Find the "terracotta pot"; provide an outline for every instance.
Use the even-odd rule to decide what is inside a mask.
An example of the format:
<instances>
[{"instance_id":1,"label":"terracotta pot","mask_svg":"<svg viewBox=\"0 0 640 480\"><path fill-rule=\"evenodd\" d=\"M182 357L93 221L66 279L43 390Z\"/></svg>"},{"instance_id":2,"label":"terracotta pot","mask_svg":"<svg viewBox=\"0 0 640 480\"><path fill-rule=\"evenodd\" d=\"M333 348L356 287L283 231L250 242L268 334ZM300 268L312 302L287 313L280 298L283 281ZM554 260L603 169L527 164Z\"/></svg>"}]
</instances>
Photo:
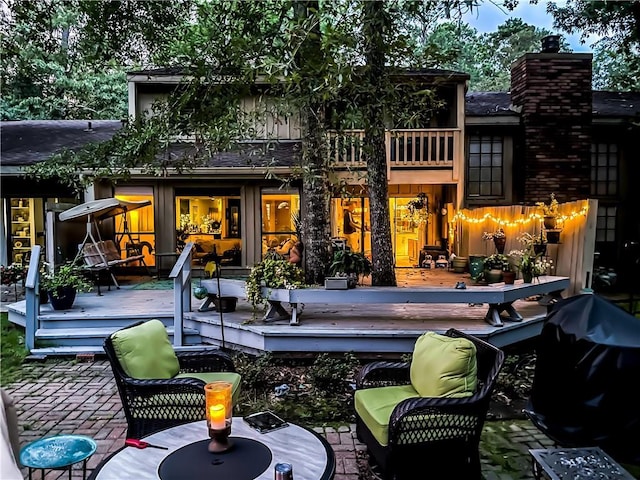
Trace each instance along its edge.
<instances>
[{"instance_id":1,"label":"terracotta pot","mask_svg":"<svg viewBox=\"0 0 640 480\"><path fill-rule=\"evenodd\" d=\"M514 284L516 273L511 271L503 271L502 274L503 280L505 284Z\"/></svg>"}]
</instances>

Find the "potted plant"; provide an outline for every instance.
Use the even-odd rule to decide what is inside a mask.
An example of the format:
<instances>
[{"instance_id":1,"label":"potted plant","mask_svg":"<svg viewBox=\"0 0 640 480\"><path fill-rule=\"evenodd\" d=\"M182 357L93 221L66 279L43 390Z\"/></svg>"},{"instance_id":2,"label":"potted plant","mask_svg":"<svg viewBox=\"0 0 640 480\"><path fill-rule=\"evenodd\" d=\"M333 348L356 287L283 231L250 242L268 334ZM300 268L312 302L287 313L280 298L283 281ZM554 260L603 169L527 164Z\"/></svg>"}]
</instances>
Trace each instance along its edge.
<instances>
[{"instance_id":1,"label":"potted plant","mask_svg":"<svg viewBox=\"0 0 640 480\"><path fill-rule=\"evenodd\" d=\"M253 306L255 310L259 304L266 305L267 302L262 293L262 288L265 287L269 289L294 289L304 287L304 274L301 268L285 259L279 258L265 258L264 260L253 267L246 282L246 287L247 299Z\"/></svg>"},{"instance_id":2,"label":"potted plant","mask_svg":"<svg viewBox=\"0 0 640 480\"><path fill-rule=\"evenodd\" d=\"M496 250L499 254L503 254L505 249L506 241L506 234L502 228L498 228L495 232L484 232L482 238L484 240L493 240Z\"/></svg>"},{"instance_id":3,"label":"potted plant","mask_svg":"<svg viewBox=\"0 0 640 480\"><path fill-rule=\"evenodd\" d=\"M484 276L485 280L489 283L496 283L502 281L503 277L503 271L507 270L511 270L511 266L509 262L509 258L506 254L497 253L487 257L484 262L484 269L485 267Z\"/></svg>"},{"instance_id":4,"label":"potted plant","mask_svg":"<svg viewBox=\"0 0 640 480\"><path fill-rule=\"evenodd\" d=\"M359 282L360 277L371 275L372 267L371 262L363 253L357 252L346 249L338 249L334 251L332 260L328 269L328 275L329 279L334 278L347 278L348 288L354 288Z\"/></svg>"},{"instance_id":5,"label":"potted plant","mask_svg":"<svg viewBox=\"0 0 640 480\"><path fill-rule=\"evenodd\" d=\"M63 310L71 308L74 302L77 293L86 293L91 291L93 287L93 282L89 281L86 276L86 270L72 262L67 262L54 269L52 272L48 272L43 275L41 281L41 285L48 293L52 307L56 310Z\"/></svg>"},{"instance_id":6,"label":"potted plant","mask_svg":"<svg viewBox=\"0 0 640 480\"><path fill-rule=\"evenodd\" d=\"M527 233L524 233L517 238L524 247L520 250L512 250L509 255L514 259L515 266L522 274L524 283L531 283L534 279L547 272L553 269L553 262L542 255L535 252L534 247L534 237Z\"/></svg>"},{"instance_id":7,"label":"potted plant","mask_svg":"<svg viewBox=\"0 0 640 480\"><path fill-rule=\"evenodd\" d=\"M543 216L544 227L547 229L555 229L557 225L557 218L559 214L559 204L555 197L555 193L550 193L550 202L548 205L543 202L537 202L536 205L542 210Z\"/></svg>"}]
</instances>

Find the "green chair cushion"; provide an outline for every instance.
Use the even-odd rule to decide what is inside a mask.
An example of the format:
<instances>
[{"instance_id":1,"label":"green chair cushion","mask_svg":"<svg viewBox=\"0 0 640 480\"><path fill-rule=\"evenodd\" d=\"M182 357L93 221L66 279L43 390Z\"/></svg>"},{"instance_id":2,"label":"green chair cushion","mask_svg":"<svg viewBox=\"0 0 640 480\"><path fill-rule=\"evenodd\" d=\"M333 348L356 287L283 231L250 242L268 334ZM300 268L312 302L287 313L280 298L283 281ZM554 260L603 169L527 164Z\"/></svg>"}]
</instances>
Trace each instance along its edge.
<instances>
[{"instance_id":1,"label":"green chair cushion","mask_svg":"<svg viewBox=\"0 0 640 480\"><path fill-rule=\"evenodd\" d=\"M174 377L180 370L179 361L170 342L164 325L158 320L154 319L137 326L120 330L114 333L111 338L113 346L119 361L126 374L133 378L140 379L168 379Z\"/></svg>"},{"instance_id":2,"label":"green chair cushion","mask_svg":"<svg viewBox=\"0 0 640 480\"><path fill-rule=\"evenodd\" d=\"M224 381L232 384L232 397L233 405L236 405L239 398L240 392L241 377L238 373L232 372L199 372L195 373L191 372L189 373L180 373L174 378L197 378L207 383L211 383L217 381Z\"/></svg>"},{"instance_id":3,"label":"green chair cushion","mask_svg":"<svg viewBox=\"0 0 640 480\"><path fill-rule=\"evenodd\" d=\"M471 396L476 389L477 381L476 347L470 340L463 338L455 338L442 335L432 332L427 332L419 337L416 342L410 367L410 375L411 383L421 397L462 397Z\"/></svg>"},{"instance_id":4,"label":"green chair cushion","mask_svg":"<svg viewBox=\"0 0 640 480\"><path fill-rule=\"evenodd\" d=\"M396 405L406 399L420 396L416 390L410 385L398 385L358 390L355 392L354 399L355 410L377 440L381 445L386 446L388 442L388 426L391 414Z\"/></svg>"}]
</instances>

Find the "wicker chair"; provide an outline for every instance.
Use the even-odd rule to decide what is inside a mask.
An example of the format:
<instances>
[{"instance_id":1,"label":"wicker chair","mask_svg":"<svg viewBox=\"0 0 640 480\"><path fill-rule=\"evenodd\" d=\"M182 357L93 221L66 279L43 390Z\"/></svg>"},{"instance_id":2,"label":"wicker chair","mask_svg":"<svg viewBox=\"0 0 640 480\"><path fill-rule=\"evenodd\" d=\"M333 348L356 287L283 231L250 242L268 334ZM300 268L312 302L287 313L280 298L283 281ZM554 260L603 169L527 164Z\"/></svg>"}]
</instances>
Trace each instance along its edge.
<instances>
[{"instance_id":1,"label":"wicker chair","mask_svg":"<svg viewBox=\"0 0 640 480\"><path fill-rule=\"evenodd\" d=\"M358 438L367 446L372 466L384 479L449 478L482 479L479 455L479 442L495 382L504 361L504 353L489 343L454 329L449 329L444 336L469 339L476 346L477 385L472 395L459 398L410 396L395 405L389 405L391 412L388 422L387 445L380 443L366 422L356 410L356 430ZM356 379L356 404L359 390L400 385L411 386L410 362L385 362L379 361L364 365ZM381 389L375 396L376 401L383 397L386 393Z\"/></svg>"},{"instance_id":2,"label":"wicker chair","mask_svg":"<svg viewBox=\"0 0 640 480\"><path fill-rule=\"evenodd\" d=\"M175 352L170 348L179 363L179 372L170 378L134 378L127 373L126 360L121 360L115 338L119 332L138 334L133 330L145 326L147 330L140 330L139 334L145 344L161 338L160 345L153 345L154 353L148 364L158 364L157 350L163 349L166 356L168 337L164 326L159 320L151 320L147 322L138 322L115 332L106 338L103 346L111 365L128 424L127 438L139 438L169 427L205 419L205 384L217 380L228 381L234 384L233 400L235 405L240 391L240 376L236 373L231 357L220 350L210 350ZM154 337L150 340L148 333L149 326L155 329ZM136 360L140 362L140 354Z\"/></svg>"}]
</instances>

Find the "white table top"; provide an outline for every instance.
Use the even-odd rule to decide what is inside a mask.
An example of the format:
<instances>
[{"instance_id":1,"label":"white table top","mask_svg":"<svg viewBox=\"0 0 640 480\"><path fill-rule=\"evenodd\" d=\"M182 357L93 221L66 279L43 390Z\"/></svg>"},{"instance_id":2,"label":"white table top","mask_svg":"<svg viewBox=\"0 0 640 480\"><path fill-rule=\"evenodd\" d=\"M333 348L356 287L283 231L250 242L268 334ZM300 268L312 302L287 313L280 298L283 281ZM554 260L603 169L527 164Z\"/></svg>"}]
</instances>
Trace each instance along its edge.
<instances>
[{"instance_id":1,"label":"white table top","mask_svg":"<svg viewBox=\"0 0 640 480\"><path fill-rule=\"evenodd\" d=\"M335 469L335 457L332 449L326 440L314 432L294 424L282 429L262 434L249 427L241 417L234 417L231 429L231 437L243 437L259 441L268 447L272 454L272 461L265 471L256 478L260 480L274 480L274 466L280 462L292 463L295 480L329 480L333 477ZM158 479L158 469L163 459L176 450L186 445L209 438L205 420L174 427L148 436L143 439L153 444L169 447L165 450L153 448L139 449L132 447L127 447L117 452L100 465L90 476L90 480Z\"/></svg>"}]
</instances>

